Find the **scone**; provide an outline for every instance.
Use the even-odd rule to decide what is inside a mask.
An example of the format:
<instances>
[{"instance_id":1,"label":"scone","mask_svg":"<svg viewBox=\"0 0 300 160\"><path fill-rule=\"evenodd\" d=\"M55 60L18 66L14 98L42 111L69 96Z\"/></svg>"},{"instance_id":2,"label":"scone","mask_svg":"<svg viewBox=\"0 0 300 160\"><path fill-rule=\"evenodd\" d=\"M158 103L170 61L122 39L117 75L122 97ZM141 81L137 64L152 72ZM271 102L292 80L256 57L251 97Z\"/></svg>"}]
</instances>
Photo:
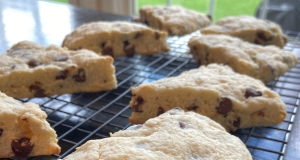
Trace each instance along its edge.
<instances>
[{"instance_id":1,"label":"scone","mask_svg":"<svg viewBox=\"0 0 300 160\"><path fill-rule=\"evenodd\" d=\"M253 43L264 45L275 45L281 48L283 48L289 39L284 35L279 25L269 21L257 19L253 17L247 16L240 16L234 17L230 16L219 20L215 24L205 28L201 29L201 33L204 34L223 34L232 36L237 37L246 41Z\"/></svg>"},{"instance_id":2,"label":"scone","mask_svg":"<svg viewBox=\"0 0 300 160\"><path fill-rule=\"evenodd\" d=\"M153 28L161 30L168 32L169 35L182 35L191 33L197 30L207 26L211 23L211 16L207 15L191 10L178 6L144 6L139 10L140 14L140 21L144 23Z\"/></svg>"},{"instance_id":3,"label":"scone","mask_svg":"<svg viewBox=\"0 0 300 160\"><path fill-rule=\"evenodd\" d=\"M164 52L170 50L166 40L168 35L166 32L157 31L150 28L141 24L135 23L117 21L115 22L95 22L82 25L66 36L63 42L62 46L66 47L72 50L83 49L81 48L92 50L100 54L109 55L113 57L124 56L133 56L134 54L147 55L155 54Z\"/></svg>"},{"instance_id":4,"label":"scone","mask_svg":"<svg viewBox=\"0 0 300 160\"><path fill-rule=\"evenodd\" d=\"M224 128L210 119L206 117L193 112L188 112L186 113L180 109L176 108L155 118L149 120L142 125L138 125L130 127L126 130L117 132L111 135L111 137L99 140L90 140L78 148L75 152L64 158L64 160L83 160L97 160L101 159L110 160L127 160L131 159L152 160L160 159L167 160L210 159L210 160L229 159L236 159L251 160L252 158L249 152L240 139L226 132Z\"/></svg>"},{"instance_id":5,"label":"scone","mask_svg":"<svg viewBox=\"0 0 300 160\"><path fill-rule=\"evenodd\" d=\"M60 152L60 148L57 143L56 134L54 130L50 126L46 120L47 114L41 110L38 105L30 102L26 103L23 103L12 98L7 96L0 92L0 158L24 157L28 157L42 155L46 155L57 154Z\"/></svg>"},{"instance_id":6,"label":"scone","mask_svg":"<svg viewBox=\"0 0 300 160\"><path fill-rule=\"evenodd\" d=\"M26 98L51 96L56 94L60 94L80 92L95 92L109 90L116 88L117 84L115 74L115 68L113 65L113 58L109 56L101 56L89 50L84 50L72 51L59 47L53 45L45 47L35 43L27 41L23 41L16 44L9 49L6 54L0 54L0 90L10 96L16 98Z\"/></svg>"},{"instance_id":7,"label":"scone","mask_svg":"<svg viewBox=\"0 0 300 160\"><path fill-rule=\"evenodd\" d=\"M286 115L285 105L278 94L268 88L260 81L245 75L239 74L234 72L227 66L215 64L210 65L184 72L178 76L162 79L154 82L141 84L135 87L131 87L132 97L130 102L130 106L133 112L129 120L132 123L143 123L148 119L159 115L177 106L187 111L193 111L209 117L222 125L227 131L234 131L239 128L245 128L257 126L270 126L282 122Z\"/></svg>"},{"instance_id":8,"label":"scone","mask_svg":"<svg viewBox=\"0 0 300 160\"><path fill-rule=\"evenodd\" d=\"M278 47L272 46L264 46L252 44L241 40L237 38L232 37L225 35L203 35L196 37L192 37L188 43L188 45L190 48L190 52L193 56L196 61L199 65L206 65L210 63L217 63L229 65L233 70L239 73L248 75L255 78L259 79L266 83L282 75L298 63L297 57L293 53L279 49Z\"/></svg>"}]
</instances>

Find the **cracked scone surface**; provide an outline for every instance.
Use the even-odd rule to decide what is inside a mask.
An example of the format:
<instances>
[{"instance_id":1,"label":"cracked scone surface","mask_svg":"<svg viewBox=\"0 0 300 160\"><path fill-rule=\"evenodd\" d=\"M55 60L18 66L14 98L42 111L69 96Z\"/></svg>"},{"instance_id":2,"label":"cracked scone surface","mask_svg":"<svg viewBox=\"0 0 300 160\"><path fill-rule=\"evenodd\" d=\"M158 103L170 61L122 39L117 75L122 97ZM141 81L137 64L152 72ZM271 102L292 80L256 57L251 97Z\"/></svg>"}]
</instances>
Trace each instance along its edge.
<instances>
[{"instance_id":1,"label":"cracked scone surface","mask_svg":"<svg viewBox=\"0 0 300 160\"><path fill-rule=\"evenodd\" d=\"M132 123L143 123L148 119L159 115L177 106L187 111L193 111L209 117L222 125L227 131L234 131L239 128L245 128L257 126L270 126L282 122L286 115L285 105L278 94L265 86L262 82L251 77L233 72L232 69L226 66L215 64L210 65L184 72L178 76L162 79L154 82L141 84L131 88L132 98L130 102L130 106L133 112L129 120Z\"/></svg>"},{"instance_id":2,"label":"cracked scone surface","mask_svg":"<svg viewBox=\"0 0 300 160\"><path fill-rule=\"evenodd\" d=\"M144 55L148 55L161 53L169 50L169 47L166 41L168 34L165 32L155 30L141 24L131 22L114 21L116 22L96 22L85 24L77 28L72 32L66 36L64 40L62 45L68 48L73 50L82 49L82 48L92 50L97 53L105 55L109 55L113 57L124 56L132 56L136 54Z\"/></svg>"},{"instance_id":3,"label":"cracked scone surface","mask_svg":"<svg viewBox=\"0 0 300 160\"><path fill-rule=\"evenodd\" d=\"M229 66L235 71L239 73L247 75L261 80L265 83L267 83L282 75L293 67L298 63L297 57L293 53L286 51L274 46L264 46L252 44L241 40L237 38L232 37L225 35L200 35L202 36L193 37L189 40L188 45L190 48L190 52L193 56L196 62L200 65L205 65L213 63L225 64Z\"/></svg>"},{"instance_id":4,"label":"cracked scone surface","mask_svg":"<svg viewBox=\"0 0 300 160\"><path fill-rule=\"evenodd\" d=\"M241 38L242 39L249 42L264 45L275 45L281 48L283 48L289 39L284 35L279 25L269 21L263 20L258 19L250 16L239 16L235 17L231 16L218 20L215 24L205 28L201 29L201 33L204 34L223 34Z\"/></svg>"},{"instance_id":5,"label":"cracked scone surface","mask_svg":"<svg viewBox=\"0 0 300 160\"><path fill-rule=\"evenodd\" d=\"M143 7L139 9L140 15L140 21L144 23L153 28L161 30L168 32L169 35L182 35L186 34L191 33L199 29L203 28L207 26L211 23L211 19L210 16L191 10L178 6L143 6Z\"/></svg>"},{"instance_id":6,"label":"cracked scone surface","mask_svg":"<svg viewBox=\"0 0 300 160\"><path fill-rule=\"evenodd\" d=\"M73 51L53 45L45 47L35 43L27 41L22 41L13 46L4 54L0 54L0 90L10 96L16 98L26 98L51 96L55 94L60 94L80 92L94 92L114 89L118 85L115 76L115 68L113 65L113 58L109 56L101 56L89 50L83 50Z\"/></svg>"},{"instance_id":7,"label":"cracked scone surface","mask_svg":"<svg viewBox=\"0 0 300 160\"><path fill-rule=\"evenodd\" d=\"M189 159L209 159L213 160L222 159L239 159L252 160L251 156L248 150L240 139L226 132L224 128L209 118L193 112L185 112L177 107L157 117L149 120L144 124L132 126L125 130L112 134L110 138L106 138L99 140L90 140L78 148L77 151L64 158L64 160L84 159L89 160L108 159L106 160L123 159L141 159L145 160L162 159L178 160Z\"/></svg>"},{"instance_id":8,"label":"cracked scone surface","mask_svg":"<svg viewBox=\"0 0 300 160\"><path fill-rule=\"evenodd\" d=\"M57 154L60 152L60 148L57 143L56 134L54 130L50 126L46 119L47 116L45 112L41 110L37 104L31 102L23 103L5 95L5 94L0 92L0 154L0 158L23 157L28 157L42 155L46 155Z\"/></svg>"}]
</instances>

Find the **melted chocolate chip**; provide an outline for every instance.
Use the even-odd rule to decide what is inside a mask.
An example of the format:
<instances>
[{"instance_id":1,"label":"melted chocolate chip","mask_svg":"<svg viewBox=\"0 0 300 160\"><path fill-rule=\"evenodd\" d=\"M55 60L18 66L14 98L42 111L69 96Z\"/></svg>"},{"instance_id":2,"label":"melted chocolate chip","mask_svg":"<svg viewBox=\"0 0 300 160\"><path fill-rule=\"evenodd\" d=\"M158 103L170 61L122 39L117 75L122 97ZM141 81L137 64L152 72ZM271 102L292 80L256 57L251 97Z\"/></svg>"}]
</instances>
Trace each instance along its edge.
<instances>
[{"instance_id":1,"label":"melted chocolate chip","mask_svg":"<svg viewBox=\"0 0 300 160\"><path fill-rule=\"evenodd\" d=\"M195 105L192 105L186 108L186 109L190 111L193 110L195 110L199 107Z\"/></svg>"},{"instance_id":2,"label":"melted chocolate chip","mask_svg":"<svg viewBox=\"0 0 300 160\"><path fill-rule=\"evenodd\" d=\"M84 69L80 68L79 67L77 74L73 76L73 79L77 82L85 82L86 78L85 72Z\"/></svg>"},{"instance_id":3,"label":"melted chocolate chip","mask_svg":"<svg viewBox=\"0 0 300 160\"><path fill-rule=\"evenodd\" d=\"M28 138L20 138L22 139L18 139L12 140L11 145L12 150L16 157L25 157L27 156L32 152L33 148L33 144L30 143L30 139Z\"/></svg>"},{"instance_id":4,"label":"melted chocolate chip","mask_svg":"<svg viewBox=\"0 0 300 160\"><path fill-rule=\"evenodd\" d=\"M135 53L135 46L133 45L129 47L125 47L124 45L124 50L125 54L129 57L132 57Z\"/></svg>"},{"instance_id":5,"label":"melted chocolate chip","mask_svg":"<svg viewBox=\"0 0 300 160\"><path fill-rule=\"evenodd\" d=\"M260 39L261 39L265 41L269 41L273 38L272 37L268 37L263 33L265 32L259 31L256 33L256 36Z\"/></svg>"},{"instance_id":6,"label":"melted chocolate chip","mask_svg":"<svg viewBox=\"0 0 300 160\"><path fill-rule=\"evenodd\" d=\"M134 36L134 39L136 39L140 38L143 34L139 32Z\"/></svg>"},{"instance_id":7,"label":"melted chocolate chip","mask_svg":"<svg viewBox=\"0 0 300 160\"><path fill-rule=\"evenodd\" d=\"M4 129L0 128L0 138L2 136L3 130Z\"/></svg>"},{"instance_id":8,"label":"melted chocolate chip","mask_svg":"<svg viewBox=\"0 0 300 160\"><path fill-rule=\"evenodd\" d=\"M220 103L219 102L219 106L215 109L217 109L217 113L222 114L226 114L232 110L233 106L231 100L229 98L223 97Z\"/></svg>"},{"instance_id":9,"label":"melted chocolate chip","mask_svg":"<svg viewBox=\"0 0 300 160\"><path fill-rule=\"evenodd\" d=\"M63 79L63 80L67 78L68 76L68 72L69 74L68 70L62 70L64 71L60 71L59 73L55 78L56 80Z\"/></svg>"},{"instance_id":10,"label":"melted chocolate chip","mask_svg":"<svg viewBox=\"0 0 300 160\"><path fill-rule=\"evenodd\" d=\"M127 40L123 42L124 44L124 46L128 46L129 44L129 42Z\"/></svg>"},{"instance_id":11,"label":"melted chocolate chip","mask_svg":"<svg viewBox=\"0 0 300 160\"><path fill-rule=\"evenodd\" d=\"M103 48L104 48L106 43L104 42L99 45Z\"/></svg>"},{"instance_id":12,"label":"melted chocolate chip","mask_svg":"<svg viewBox=\"0 0 300 160\"><path fill-rule=\"evenodd\" d=\"M187 128L187 126L185 122L179 122L179 124L180 128L185 129Z\"/></svg>"},{"instance_id":13,"label":"melted chocolate chip","mask_svg":"<svg viewBox=\"0 0 300 160\"><path fill-rule=\"evenodd\" d=\"M157 116L158 116L164 113L165 112L164 108L160 107L159 107L157 112Z\"/></svg>"},{"instance_id":14,"label":"melted chocolate chip","mask_svg":"<svg viewBox=\"0 0 300 160\"><path fill-rule=\"evenodd\" d=\"M54 60L55 61L63 62L61 61L67 61L69 57L66 55L58 55L60 56L56 56Z\"/></svg>"},{"instance_id":15,"label":"melted chocolate chip","mask_svg":"<svg viewBox=\"0 0 300 160\"><path fill-rule=\"evenodd\" d=\"M40 63L40 62L36 60L31 60L27 63L29 67L29 68L33 68L41 64Z\"/></svg>"},{"instance_id":16,"label":"melted chocolate chip","mask_svg":"<svg viewBox=\"0 0 300 160\"><path fill-rule=\"evenodd\" d=\"M237 128L239 128L240 124L240 118L237 118L237 120L233 121L233 126Z\"/></svg>"},{"instance_id":17,"label":"melted chocolate chip","mask_svg":"<svg viewBox=\"0 0 300 160\"><path fill-rule=\"evenodd\" d=\"M32 92L34 92L34 96L37 97L45 97L46 96L45 91L45 90L40 87L39 84L35 84L30 86L29 85L29 90Z\"/></svg>"},{"instance_id":18,"label":"melted chocolate chip","mask_svg":"<svg viewBox=\"0 0 300 160\"><path fill-rule=\"evenodd\" d=\"M259 111L258 114L258 116L260 116L264 117L264 112L263 111Z\"/></svg>"},{"instance_id":19,"label":"melted chocolate chip","mask_svg":"<svg viewBox=\"0 0 300 160\"><path fill-rule=\"evenodd\" d=\"M159 33L157 32L155 32L155 38L157 41L160 37Z\"/></svg>"},{"instance_id":20,"label":"melted chocolate chip","mask_svg":"<svg viewBox=\"0 0 300 160\"><path fill-rule=\"evenodd\" d=\"M262 92L260 91L258 91L252 88L246 88L245 92L245 96L244 94L245 98L254 97L262 96Z\"/></svg>"},{"instance_id":21,"label":"melted chocolate chip","mask_svg":"<svg viewBox=\"0 0 300 160\"><path fill-rule=\"evenodd\" d=\"M113 57L114 56L113 52L113 48L111 47L106 47L102 50L104 56L105 55L109 55Z\"/></svg>"},{"instance_id":22,"label":"melted chocolate chip","mask_svg":"<svg viewBox=\"0 0 300 160\"><path fill-rule=\"evenodd\" d=\"M138 96L135 100L135 101L131 109L132 109L133 112L143 112L142 107L142 103L143 105L144 101L142 97Z\"/></svg>"}]
</instances>

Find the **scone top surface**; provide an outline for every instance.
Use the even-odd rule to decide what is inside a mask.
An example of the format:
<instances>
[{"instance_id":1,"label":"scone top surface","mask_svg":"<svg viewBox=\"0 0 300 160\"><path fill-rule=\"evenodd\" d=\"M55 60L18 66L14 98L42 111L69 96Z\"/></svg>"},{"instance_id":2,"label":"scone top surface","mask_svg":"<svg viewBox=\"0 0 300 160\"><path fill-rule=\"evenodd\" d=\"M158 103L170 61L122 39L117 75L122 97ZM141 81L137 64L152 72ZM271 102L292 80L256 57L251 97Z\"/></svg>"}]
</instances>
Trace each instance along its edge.
<instances>
[{"instance_id":1,"label":"scone top surface","mask_svg":"<svg viewBox=\"0 0 300 160\"><path fill-rule=\"evenodd\" d=\"M130 106L133 111L131 116L129 119L131 123L143 123L148 119L159 115L171 109L175 106L178 106L187 111L193 111L207 116L218 122L229 131L230 130L234 131L239 128L246 128L256 126L266 126L279 123L286 117L285 105L278 94L268 88L260 81L245 75L242 75L234 72L227 66L213 64L206 66L202 66L198 69L193 69L183 73L176 77L165 78L154 82L141 84L131 88L132 98L130 102Z\"/></svg>"},{"instance_id":2,"label":"scone top surface","mask_svg":"<svg viewBox=\"0 0 300 160\"><path fill-rule=\"evenodd\" d=\"M107 22L101 21L99 22L94 22L81 25L72 32L66 36L63 42L62 46L66 47L70 49L75 50L83 48L95 51L97 53L105 55L110 55L114 57L123 56L132 56L136 54L146 55L159 53L170 50L166 40L168 34L162 31L158 31L141 24L132 22L119 21Z\"/></svg>"},{"instance_id":3,"label":"scone top surface","mask_svg":"<svg viewBox=\"0 0 300 160\"><path fill-rule=\"evenodd\" d=\"M96 54L88 50L72 51L53 45L46 47L33 42L27 41L21 41L13 46L8 50L6 54L1 54L0 57L1 58L0 65L0 76L6 75L12 71L12 70L17 71L22 71L30 69L34 70L35 69L41 67L53 66L61 68L65 68L68 66L83 63L87 60L92 59L96 59L101 58ZM113 61L112 57L106 56L100 57L108 60Z\"/></svg>"},{"instance_id":4,"label":"scone top surface","mask_svg":"<svg viewBox=\"0 0 300 160\"><path fill-rule=\"evenodd\" d=\"M44 155L57 154L60 152L60 148L57 143L57 136L55 132L46 121L47 114L41 110L38 105L30 102L26 103L23 103L12 98L7 96L0 92L0 151L0 158L21 157Z\"/></svg>"},{"instance_id":5,"label":"scone top surface","mask_svg":"<svg viewBox=\"0 0 300 160\"><path fill-rule=\"evenodd\" d=\"M157 29L166 31L171 35L181 35L190 33L204 27L208 26L211 22L211 18L207 15L188 9L184 8L180 6L143 6L140 10L141 21L146 24L152 27Z\"/></svg>"},{"instance_id":6,"label":"scone top surface","mask_svg":"<svg viewBox=\"0 0 300 160\"><path fill-rule=\"evenodd\" d=\"M142 160L163 159L179 160L186 159L209 159L213 160L224 159L251 159L250 153L240 139L227 133L224 128L207 117L191 112L186 113L180 109L176 108L155 118L148 120L145 124L132 126L125 130L117 132L111 135L111 137L99 140L92 140L79 147L77 151L66 157L64 160L79 159L95 160L98 159L107 159L111 160L116 159L144 159Z\"/></svg>"},{"instance_id":7,"label":"scone top surface","mask_svg":"<svg viewBox=\"0 0 300 160\"><path fill-rule=\"evenodd\" d=\"M230 16L219 20L213 25L206 28L201 29L201 33L204 34L224 34L233 36L238 37L246 41L253 43L264 45L275 45L281 48L287 43L288 39L283 33L279 25L276 24L276 23L265 20L261 20L254 17L248 16Z\"/></svg>"},{"instance_id":8,"label":"scone top surface","mask_svg":"<svg viewBox=\"0 0 300 160\"><path fill-rule=\"evenodd\" d=\"M190 48L190 53L192 53L196 61L200 65L206 65L210 63L216 63L225 64L231 67L235 71L239 73L247 75L261 80L265 83L267 83L282 75L293 67L298 63L297 57L291 52L283 50L275 46L266 46L256 45L242 40L238 38L225 35L207 34L209 35L202 35L193 37L189 40L188 45Z\"/></svg>"}]
</instances>

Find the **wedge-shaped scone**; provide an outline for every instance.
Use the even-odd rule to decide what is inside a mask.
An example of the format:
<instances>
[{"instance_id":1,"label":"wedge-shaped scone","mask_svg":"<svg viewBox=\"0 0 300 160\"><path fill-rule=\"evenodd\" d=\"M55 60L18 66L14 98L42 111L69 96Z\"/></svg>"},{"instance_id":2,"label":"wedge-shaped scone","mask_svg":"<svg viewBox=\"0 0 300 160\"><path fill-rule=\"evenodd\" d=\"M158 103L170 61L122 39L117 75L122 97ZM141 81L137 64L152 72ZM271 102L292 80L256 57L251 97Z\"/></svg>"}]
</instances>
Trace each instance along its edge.
<instances>
[{"instance_id":1,"label":"wedge-shaped scone","mask_svg":"<svg viewBox=\"0 0 300 160\"><path fill-rule=\"evenodd\" d=\"M265 83L267 83L282 75L293 67L298 63L297 57L293 53L279 49L278 47L272 46L264 46L252 44L241 40L240 39L224 35L203 35L196 37L192 37L188 43L188 45L190 48L190 52L193 56L196 61L199 65L206 65L210 63L217 63L229 65L233 70L239 73L248 75L261 80Z\"/></svg>"},{"instance_id":2,"label":"wedge-shaped scone","mask_svg":"<svg viewBox=\"0 0 300 160\"><path fill-rule=\"evenodd\" d=\"M10 48L6 54L0 54L0 90L10 96L16 98L25 98L51 96L55 94L60 94L80 92L94 92L114 89L116 86L115 69L113 65L113 59L109 56L101 56L91 51L87 50L70 51L70 50L52 45L47 48L35 43L27 41L22 41Z\"/></svg>"},{"instance_id":3,"label":"wedge-shaped scone","mask_svg":"<svg viewBox=\"0 0 300 160\"><path fill-rule=\"evenodd\" d=\"M12 98L7 96L0 92L0 158L24 157L28 157L42 155L46 155L57 154L60 152L60 148L57 143L56 134L54 130L50 126L46 120L47 114L41 110L37 104L31 102L23 103Z\"/></svg>"},{"instance_id":4,"label":"wedge-shaped scone","mask_svg":"<svg viewBox=\"0 0 300 160\"><path fill-rule=\"evenodd\" d=\"M144 23L153 28L161 30L168 32L169 35L182 35L190 33L207 26L211 23L211 17L207 15L191 10L178 6L144 6L139 10L140 14L140 21Z\"/></svg>"},{"instance_id":5,"label":"wedge-shaped scone","mask_svg":"<svg viewBox=\"0 0 300 160\"><path fill-rule=\"evenodd\" d=\"M279 25L269 21L263 20L258 19L250 16L239 16L235 17L231 16L219 20L214 25L201 29L201 33L204 34L223 34L241 38L242 39L249 42L264 45L275 45L281 48L283 48L289 39L284 35Z\"/></svg>"},{"instance_id":6,"label":"wedge-shaped scone","mask_svg":"<svg viewBox=\"0 0 300 160\"><path fill-rule=\"evenodd\" d=\"M77 148L77 151L64 158L64 160L83 160L97 160L101 159L110 160L126 160L133 159L154 160L158 159L171 160L176 160L207 159L211 160L228 159L237 159L252 160L251 155L243 143L240 139L226 132L226 130L221 126L207 117L201 115L193 112L185 112L178 108L172 110L155 118L149 120L142 125L137 125L129 127L127 130L117 132L111 135L111 137L99 140L92 140Z\"/></svg>"},{"instance_id":7,"label":"wedge-shaped scone","mask_svg":"<svg viewBox=\"0 0 300 160\"><path fill-rule=\"evenodd\" d=\"M186 111L193 111L209 117L222 125L228 131L234 131L239 128L245 128L257 126L269 126L282 122L286 115L285 105L278 94L268 88L260 81L245 75L243 75L233 72L229 67L216 64L211 64L209 65L187 71L176 77L165 78L155 82L142 84L131 88L132 98L130 102L130 106L133 112L129 120L132 123L143 123L148 119L159 115L171 109L175 106L180 107Z\"/></svg>"},{"instance_id":8,"label":"wedge-shaped scone","mask_svg":"<svg viewBox=\"0 0 300 160\"><path fill-rule=\"evenodd\" d=\"M168 34L164 32L154 30L146 26L136 23L124 22L118 21L116 22L95 22L87 24L82 25L66 36L64 40L62 45L70 49L75 50L85 48L96 52L105 55L109 55L114 57L123 56L132 56L135 54L148 55L160 53L170 50L166 41Z\"/></svg>"}]
</instances>

